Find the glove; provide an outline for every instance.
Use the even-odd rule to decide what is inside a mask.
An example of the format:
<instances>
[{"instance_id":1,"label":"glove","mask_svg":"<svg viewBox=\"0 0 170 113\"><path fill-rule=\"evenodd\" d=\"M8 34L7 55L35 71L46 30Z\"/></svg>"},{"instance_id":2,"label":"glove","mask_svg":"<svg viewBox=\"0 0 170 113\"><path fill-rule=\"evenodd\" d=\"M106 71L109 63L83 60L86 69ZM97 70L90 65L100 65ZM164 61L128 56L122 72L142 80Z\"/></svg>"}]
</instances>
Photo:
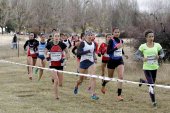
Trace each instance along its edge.
<instances>
[{"instance_id":1,"label":"glove","mask_svg":"<svg viewBox=\"0 0 170 113\"><path fill-rule=\"evenodd\" d=\"M102 54L98 53L98 56L101 57L101 55Z\"/></svg>"},{"instance_id":2,"label":"glove","mask_svg":"<svg viewBox=\"0 0 170 113\"><path fill-rule=\"evenodd\" d=\"M60 61L62 63L63 63L65 59L62 58Z\"/></svg>"},{"instance_id":3,"label":"glove","mask_svg":"<svg viewBox=\"0 0 170 113\"><path fill-rule=\"evenodd\" d=\"M49 61L50 61L50 57L47 57L46 60Z\"/></svg>"}]
</instances>

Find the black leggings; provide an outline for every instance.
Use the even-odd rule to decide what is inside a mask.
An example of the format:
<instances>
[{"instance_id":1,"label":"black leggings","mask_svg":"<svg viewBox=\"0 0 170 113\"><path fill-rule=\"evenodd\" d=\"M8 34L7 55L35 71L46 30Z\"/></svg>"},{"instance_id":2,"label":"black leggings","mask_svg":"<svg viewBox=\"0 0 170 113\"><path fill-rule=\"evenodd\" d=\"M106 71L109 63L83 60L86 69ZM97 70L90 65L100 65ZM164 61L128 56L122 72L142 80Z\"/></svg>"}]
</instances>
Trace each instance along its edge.
<instances>
[{"instance_id":1,"label":"black leggings","mask_svg":"<svg viewBox=\"0 0 170 113\"><path fill-rule=\"evenodd\" d=\"M156 79L157 70L144 70L144 71L147 81L148 84L154 84ZM154 86L149 86L149 94L152 102L155 102L155 97L154 90Z\"/></svg>"},{"instance_id":2,"label":"black leggings","mask_svg":"<svg viewBox=\"0 0 170 113\"><path fill-rule=\"evenodd\" d=\"M156 79L157 70L144 70L144 73L147 80L148 84L154 84Z\"/></svg>"}]
</instances>

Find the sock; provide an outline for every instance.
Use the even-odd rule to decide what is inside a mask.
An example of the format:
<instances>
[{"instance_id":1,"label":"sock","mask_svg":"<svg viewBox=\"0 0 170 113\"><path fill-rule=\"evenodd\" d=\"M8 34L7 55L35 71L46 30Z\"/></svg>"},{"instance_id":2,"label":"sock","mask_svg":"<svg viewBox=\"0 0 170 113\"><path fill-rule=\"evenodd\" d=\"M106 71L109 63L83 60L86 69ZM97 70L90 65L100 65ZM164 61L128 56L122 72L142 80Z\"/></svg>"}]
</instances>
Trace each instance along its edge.
<instances>
[{"instance_id":1,"label":"sock","mask_svg":"<svg viewBox=\"0 0 170 113\"><path fill-rule=\"evenodd\" d=\"M142 79L141 80L142 83L146 83L146 81Z\"/></svg>"},{"instance_id":2,"label":"sock","mask_svg":"<svg viewBox=\"0 0 170 113\"><path fill-rule=\"evenodd\" d=\"M155 102L155 94L149 93L151 98L151 101L154 102Z\"/></svg>"},{"instance_id":3,"label":"sock","mask_svg":"<svg viewBox=\"0 0 170 113\"><path fill-rule=\"evenodd\" d=\"M122 92L122 89L117 88L119 89L117 90L118 96L120 96Z\"/></svg>"},{"instance_id":4,"label":"sock","mask_svg":"<svg viewBox=\"0 0 170 113\"><path fill-rule=\"evenodd\" d=\"M106 85L108 82L109 81L103 80L102 85L103 87L106 86Z\"/></svg>"},{"instance_id":5,"label":"sock","mask_svg":"<svg viewBox=\"0 0 170 113\"><path fill-rule=\"evenodd\" d=\"M153 86L148 87L150 88L149 91L150 97L152 102L155 102L155 99L154 88Z\"/></svg>"}]
</instances>

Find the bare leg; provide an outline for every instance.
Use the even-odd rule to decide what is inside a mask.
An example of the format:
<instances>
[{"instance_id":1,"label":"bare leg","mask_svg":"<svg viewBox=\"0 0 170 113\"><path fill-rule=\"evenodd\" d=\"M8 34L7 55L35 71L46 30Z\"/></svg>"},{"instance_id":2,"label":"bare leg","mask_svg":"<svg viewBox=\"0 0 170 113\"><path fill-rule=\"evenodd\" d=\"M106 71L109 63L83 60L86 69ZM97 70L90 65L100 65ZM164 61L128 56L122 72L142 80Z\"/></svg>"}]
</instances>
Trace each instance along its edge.
<instances>
[{"instance_id":1,"label":"bare leg","mask_svg":"<svg viewBox=\"0 0 170 113\"><path fill-rule=\"evenodd\" d=\"M30 80L32 80L33 68L29 66L29 74L28 75ZM33 60L31 56L28 57L28 61L32 67L33 64Z\"/></svg>"},{"instance_id":2,"label":"bare leg","mask_svg":"<svg viewBox=\"0 0 170 113\"><path fill-rule=\"evenodd\" d=\"M123 80L124 66L125 65L119 65L117 68L118 74L118 78L121 80ZM118 99L117 97L118 101L123 101L123 97L121 96L122 90L122 85L123 83L122 82L118 82L118 90L117 91L118 95Z\"/></svg>"},{"instance_id":3,"label":"bare leg","mask_svg":"<svg viewBox=\"0 0 170 113\"><path fill-rule=\"evenodd\" d=\"M27 56L27 65L30 65L30 62L29 57L31 56ZM29 66L27 66L27 70L28 74L30 73L29 68Z\"/></svg>"},{"instance_id":4,"label":"bare leg","mask_svg":"<svg viewBox=\"0 0 170 113\"><path fill-rule=\"evenodd\" d=\"M103 80L102 85L101 91L104 95L106 91L105 87L106 85L106 84L110 81ZM108 76L109 78L113 78L114 73L114 69L108 69Z\"/></svg>"},{"instance_id":5,"label":"bare leg","mask_svg":"<svg viewBox=\"0 0 170 113\"><path fill-rule=\"evenodd\" d=\"M59 99L59 82L58 75L56 71L52 71L53 79L54 77L54 82L53 87L54 85L54 90L55 98L58 99Z\"/></svg>"},{"instance_id":6,"label":"bare leg","mask_svg":"<svg viewBox=\"0 0 170 113\"><path fill-rule=\"evenodd\" d=\"M94 78L90 78L89 85L91 91L92 97L95 93L96 83L96 79ZM91 75L94 75L96 71L96 67L94 63L91 67L90 65L88 72L89 71L88 73Z\"/></svg>"},{"instance_id":7,"label":"bare leg","mask_svg":"<svg viewBox=\"0 0 170 113\"><path fill-rule=\"evenodd\" d=\"M62 87L63 83L63 78L64 80L63 73L59 72L58 72L59 84L60 87Z\"/></svg>"},{"instance_id":8,"label":"bare leg","mask_svg":"<svg viewBox=\"0 0 170 113\"><path fill-rule=\"evenodd\" d=\"M45 60L43 60L39 59L39 64L40 62L39 66L41 67L45 67L46 63ZM43 69L40 69L39 72L39 79L38 79L39 81L42 77L43 73Z\"/></svg>"},{"instance_id":9,"label":"bare leg","mask_svg":"<svg viewBox=\"0 0 170 113\"><path fill-rule=\"evenodd\" d=\"M118 79L123 80L124 67L124 65L120 65L117 67L118 75ZM122 89L122 82L118 82L118 88L121 89Z\"/></svg>"},{"instance_id":10,"label":"bare leg","mask_svg":"<svg viewBox=\"0 0 170 113\"><path fill-rule=\"evenodd\" d=\"M84 76L80 76L78 81L77 82L76 87L77 87L83 82L84 78ZM80 67L80 73L85 73L86 71L86 69L81 69Z\"/></svg>"},{"instance_id":11,"label":"bare leg","mask_svg":"<svg viewBox=\"0 0 170 113\"><path fill-rule=\"evenodd\" d=\"M102 72L102 76L106 75L105 74L106 63L102 63L101 66Z\"/></svg>"}]
</instances>

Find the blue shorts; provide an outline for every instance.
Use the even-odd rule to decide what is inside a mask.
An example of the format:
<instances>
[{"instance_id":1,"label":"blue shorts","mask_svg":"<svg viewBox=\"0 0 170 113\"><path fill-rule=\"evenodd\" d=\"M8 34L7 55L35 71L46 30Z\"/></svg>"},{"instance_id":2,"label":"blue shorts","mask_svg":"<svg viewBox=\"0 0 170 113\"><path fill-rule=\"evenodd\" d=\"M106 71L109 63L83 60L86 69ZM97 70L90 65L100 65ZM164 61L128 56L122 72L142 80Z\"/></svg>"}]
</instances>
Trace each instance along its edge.
<instances>
[{"instance_id":1,"label":"blue shorts","mask_svg":"<svg viewBox=\"0 0 170 113\"><path fill-rule=\"evenodd\" d=\"M43 56L38 56L39 59L44 60L46 58Z\"/></svg>"},{"instance_id":2,"label":"blue shorts","mask_svg":"<svg viewBox=\"0 0 170 113\"><path fill-rule=\"evenodd\" d=\"M88 60L83 60L85 61L81 61L80 64L80 68L83 69L87 69L92 65L95 63Z\"/></svg>"}]
</instances>

